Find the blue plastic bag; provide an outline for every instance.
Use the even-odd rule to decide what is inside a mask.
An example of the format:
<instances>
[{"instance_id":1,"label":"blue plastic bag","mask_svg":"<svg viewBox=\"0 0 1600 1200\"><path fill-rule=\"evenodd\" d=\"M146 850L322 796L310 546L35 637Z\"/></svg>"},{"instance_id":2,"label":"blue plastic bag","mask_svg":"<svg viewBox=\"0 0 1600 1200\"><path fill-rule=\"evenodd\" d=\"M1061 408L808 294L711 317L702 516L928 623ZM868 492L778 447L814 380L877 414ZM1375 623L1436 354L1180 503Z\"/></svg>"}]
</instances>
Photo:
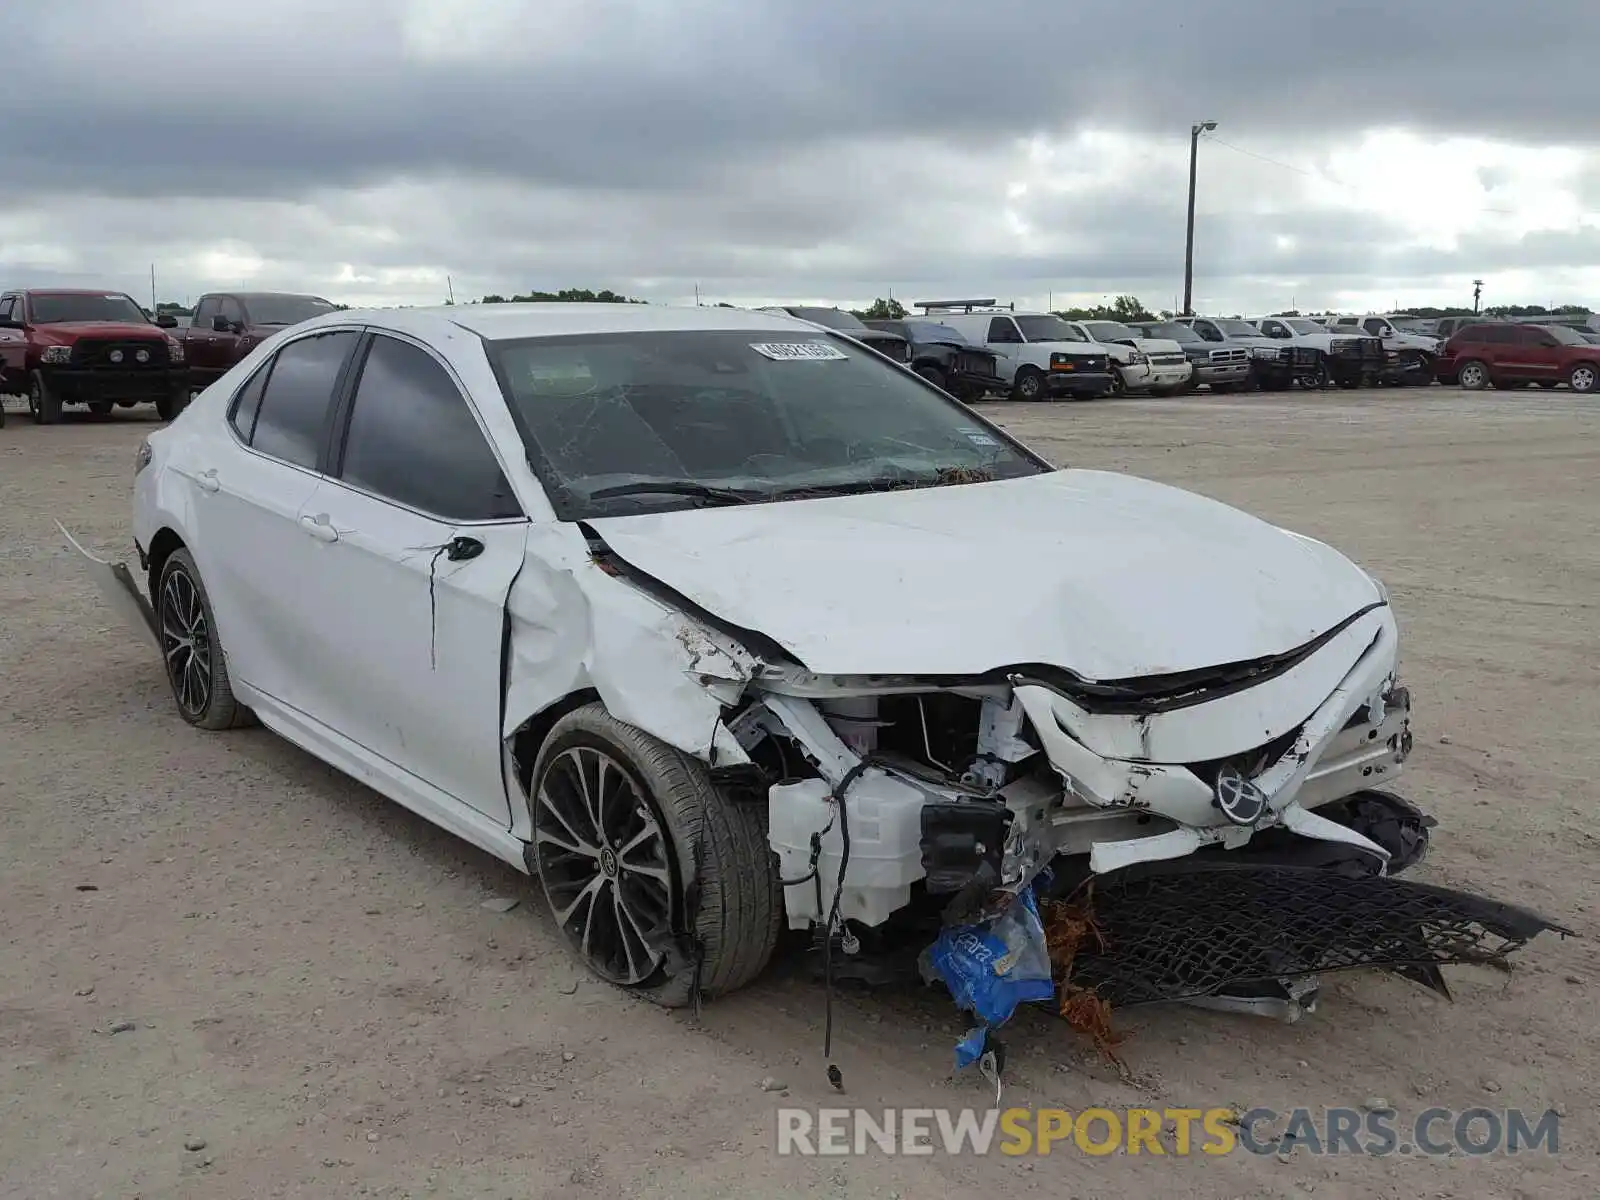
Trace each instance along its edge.
<instances>
[{"instance_id":1,"label":"blue plastic bag","mask_svg":"<svg viewBox=\"0 0 1600 1200\"><path fill-rule=\"evenodd\" d=\"M1019 1003L1050 1000L1054 994L1048 950L1032 887L1025 888L998 918L984 925L946 927L927 952L927 970L947 985L958 1007L977 1016L979 1025L957 1044L957 1067L965 1067L981 1055L988 1031L1010 1019Z\"/></svg>"}]
</instances>

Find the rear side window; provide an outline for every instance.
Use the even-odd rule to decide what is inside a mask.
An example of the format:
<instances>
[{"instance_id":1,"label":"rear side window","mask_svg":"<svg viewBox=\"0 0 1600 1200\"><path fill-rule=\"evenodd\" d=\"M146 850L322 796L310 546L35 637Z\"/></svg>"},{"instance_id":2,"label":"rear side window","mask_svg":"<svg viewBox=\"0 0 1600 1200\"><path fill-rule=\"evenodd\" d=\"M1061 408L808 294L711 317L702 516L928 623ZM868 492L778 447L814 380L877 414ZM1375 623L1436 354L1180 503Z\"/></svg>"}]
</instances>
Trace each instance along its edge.
<instances>
[{"instance_id":1,"label":"rear side window","mask_svg":"<svg viewBox=\"0 0 1600 1200\"><path fill-rule=\"evenodd\" d=\"M275 357L256 419L251 444L259 451L303 467L316 469L323 441L326 421L343 366L360 335L354 331L339 331L302 338L287 344Z\"/></svg>"},{"instance_id":2,"label":"rear side window","mask_svg":"<svg viewBox=\"0 0 1600 1200\"><path fill-rule=\"evenodd\" d=\"M379 334L371 344L354 397L340 475L348 483L411 508L452 521L468 522L520 516L522 512L476 419L451 377L431 355L411 344Z\"/></svg>"},{"instance_id":3,"label":"rear side window","mask_svg":"<svg viewBox=\"0 0 1600 1200\"><path fill-rule=\"evenodd\" d=\"M1516 339L1514 330L1509 325L1480 325L1468 327L1460 331L1458 336L1465 341L1492 344L1513 344Z\"/></svg>"},{"instance_id":4,"label":"rear side window","mask_svg":"<svg viewBox=\"0 0 1600 1200\"><path fill-rule=\"evenodd\" d=\"M231 422L242 440L249 444L252 440L257 416L270 369L270 364L265 364L257 370L240 391L235 401Z\"/></svg>"}]
</instances>

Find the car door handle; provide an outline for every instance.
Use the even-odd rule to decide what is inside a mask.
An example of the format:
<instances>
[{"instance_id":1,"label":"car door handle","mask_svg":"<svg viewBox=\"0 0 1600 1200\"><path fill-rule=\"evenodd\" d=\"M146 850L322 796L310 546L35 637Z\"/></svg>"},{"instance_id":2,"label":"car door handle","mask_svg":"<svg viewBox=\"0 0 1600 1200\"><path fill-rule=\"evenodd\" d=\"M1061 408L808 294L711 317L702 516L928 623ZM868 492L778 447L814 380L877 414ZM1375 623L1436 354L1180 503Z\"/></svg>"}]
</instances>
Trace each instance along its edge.
<instances>
[{"instance_id":1,"label":"car door handle","mask_svg":"<svg viewBox=\"0 0 1600 1200\"><path fill-rule=\"evenodd\" d=\"M217 492L220 488L220 483L215 469L209 469L199 473L196 477L197 484L204 490L211 493Z\"/></svg>"},{"instance_id":2,"label":"car door handle","mask_svg":"<svg viewBox=\"0 0 1600 1200\"><path fill-rule=\"evenodd\" d=\"M317 540L329 543L336 541L339 535L336 529L324 519L320 519L309 516L301 516L300 521L301 527Z\"/></svg>"}]
</instances>

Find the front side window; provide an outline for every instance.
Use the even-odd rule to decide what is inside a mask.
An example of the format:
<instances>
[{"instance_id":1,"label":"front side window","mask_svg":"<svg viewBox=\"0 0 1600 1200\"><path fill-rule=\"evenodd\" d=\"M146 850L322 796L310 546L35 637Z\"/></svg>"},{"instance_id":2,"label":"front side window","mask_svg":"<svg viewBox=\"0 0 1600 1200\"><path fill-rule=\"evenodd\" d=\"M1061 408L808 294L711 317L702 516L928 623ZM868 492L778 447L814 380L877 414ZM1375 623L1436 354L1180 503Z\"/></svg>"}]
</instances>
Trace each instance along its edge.
<instances>
[{"instance_id":1,"label":"front side window","mask_svg":"<svg viewBox=\"0 0 1600 1200\"><path fill-rule=\"evenodd\" d=\"M197 329L208 330L212 328L213 318L219 314L219 301L216 297L208 296L201 300L194 312L191 323L192 327Z\"/></svg>"},{"instance_id":2,"label":"front side window","mask_svg":"<svg viewBox=\"0 0 1600 1200\"><path fill-rule=\"evenodd\" d=\"M275 355L250 443L261 452L313 470L318 466L328 415L343 367L360 336L356 331L339 331L302 338L286 345Z\"/></svg>"},{"instance_id":3,"label":"front side window","mask_svg":"<svg viewBox=\"0 0 1600 1200\"><path fill-rule=\"evenodd\" d=\"M514 419L560 518L569 520L719 503L742 503L968 482L1036 474L1050 468L939 391L868 350L840 337L775 329L612 333L490 343L489 352Z\"/></svg>"},{"instance_id":4,"label":"front side window","mask_svg":"<svg viewBox=\"0 0 1600 1200\"><path fill-rule=\"evenodd\" d=\"M520 516L521 511L505 477L468 404L445 369L422 348L378 334L370 346L354 396L339 476L354 486L429 514L462 523Z\"/></svg>"},{"instance_id":5,"label":"front side window","mask_svg":"<svg viewBox=\"0 0 1600 1200\"><path fill-rule=\"evenodd\" d=\"M108 293L65 293L35 292L32 296L33 324L80 323L123 323L150 324L141 308L127 295Z\"/></svg>"},{"instance_id":6,"label":"front side window","mask_svg":"<svg viewBox=\"0 0 1600 1200\"><path fill-rule=\"evenodd\" d=\"M238 300L230 295L220 298L218 314L226 319L236 328L243 326L245 319L244 309Z\"/></svg>"},{"instance_id":7,"label":"front side window","mask_svg":"<svg viewBox=\"0 0 1600 1200\"><path fill-rule=\"evenodd\" d=\"M989 327L987 340L991 343L1010 344L1022 343L1023 337L1018 331L1012 318L1006 317L996 317L991 320Z\"/></svg>"},{"instance_id":8,"label":"front side window","mask_svg":"<svg viewBox=\"0 0 1600 1200\"><path fill-rule=\"evenodd\" d=\"M1370 334L1381 337L1390 336L1392 332L1386 322L1380 319L1371 318L1364 322L1364 329Z\"/></svg>"}]
</instances>

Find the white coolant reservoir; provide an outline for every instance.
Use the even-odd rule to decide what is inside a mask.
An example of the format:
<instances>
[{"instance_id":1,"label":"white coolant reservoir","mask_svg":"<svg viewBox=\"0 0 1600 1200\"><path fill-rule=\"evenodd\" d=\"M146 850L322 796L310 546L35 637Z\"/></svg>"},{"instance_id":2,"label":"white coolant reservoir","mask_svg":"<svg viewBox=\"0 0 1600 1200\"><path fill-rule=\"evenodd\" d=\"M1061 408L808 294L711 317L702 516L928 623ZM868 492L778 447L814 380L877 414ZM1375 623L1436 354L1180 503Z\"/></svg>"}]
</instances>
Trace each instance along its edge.
<instances>
[{"instance_id":1,"label":"white coolant reservoir","mask_svg":"<svg viewBox=\"0 0 1600 1200\"><path fill-rule=\"evenodd\" d=\"M840 907L841 916L870 925L880 925L891 913L909 903L911 883L924 876L921 858L921 810L930 798L926 792L876 768L868 768L850 787L847 795L850 854ZM769 843L779 859L782 879L799 879L810 871L812 834L826 828L834 814L828 783L816 779L776 785L769 790ZM822 841L818 868L821 884L821 908L819 912L817 883L809 879L784 888L789 927L800 928L825 919L835 890L843 844L840 821L836 818Z\"/></svg>"}]
</instances>

